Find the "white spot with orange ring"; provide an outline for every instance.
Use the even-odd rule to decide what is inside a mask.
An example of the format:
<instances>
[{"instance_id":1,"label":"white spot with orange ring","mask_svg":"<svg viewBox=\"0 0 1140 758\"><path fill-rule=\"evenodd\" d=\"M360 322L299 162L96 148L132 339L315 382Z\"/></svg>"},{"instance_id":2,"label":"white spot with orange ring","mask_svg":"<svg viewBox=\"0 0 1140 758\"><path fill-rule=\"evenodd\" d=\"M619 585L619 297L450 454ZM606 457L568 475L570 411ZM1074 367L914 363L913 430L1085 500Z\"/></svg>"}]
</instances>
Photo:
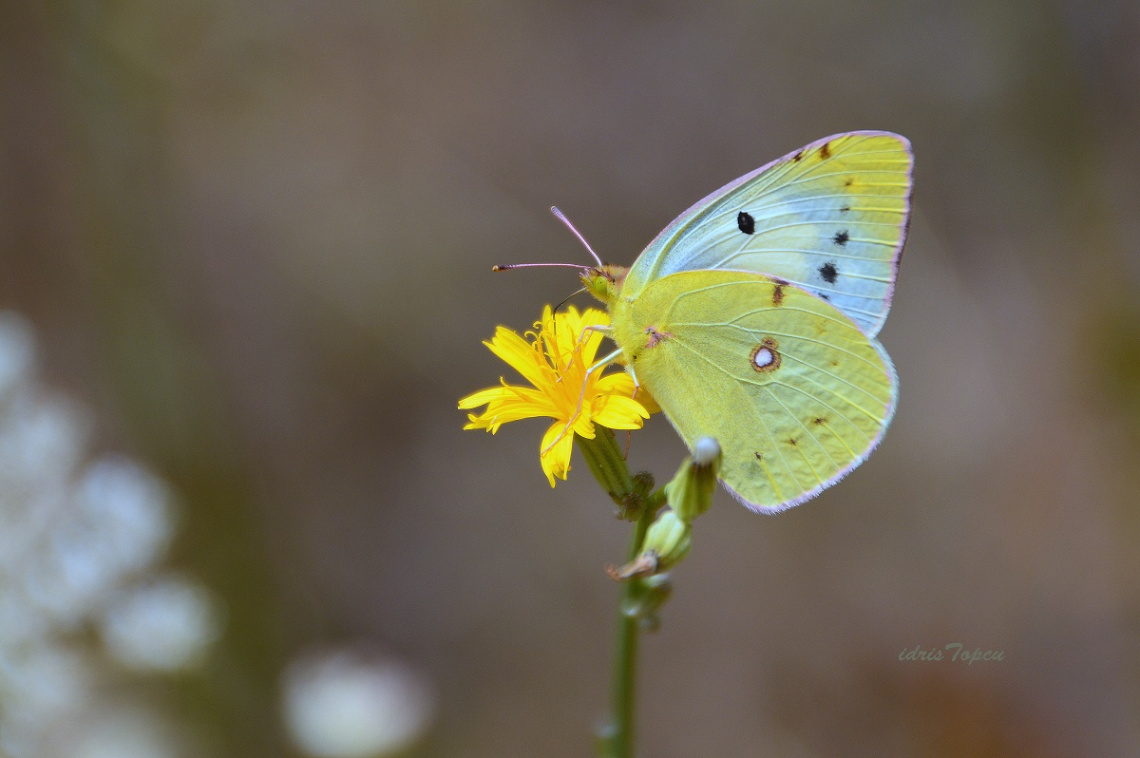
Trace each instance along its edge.
<instances>
[{"instance_id":1,"label":"white spot with orange ring","mask_svg":"<svg viewBox=\"0 0 1140 758\"><path fill-rule=\"evenodd\" d=\"M768 372L773 371L779 368L781 360L780 355L777 349L778 345L775 339L767 337L751 351L750 358L750 363L753 369L758 372Z\"/></svg>"}]
</instances>

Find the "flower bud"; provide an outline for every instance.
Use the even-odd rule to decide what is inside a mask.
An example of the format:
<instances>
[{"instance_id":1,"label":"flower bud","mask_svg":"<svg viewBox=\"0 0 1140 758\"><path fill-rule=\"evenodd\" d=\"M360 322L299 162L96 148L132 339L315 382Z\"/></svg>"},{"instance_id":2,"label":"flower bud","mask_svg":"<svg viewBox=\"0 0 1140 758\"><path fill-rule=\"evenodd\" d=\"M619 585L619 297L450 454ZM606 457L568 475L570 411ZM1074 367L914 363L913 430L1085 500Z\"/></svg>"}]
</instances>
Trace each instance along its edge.
<instances>
[{"instance_id":1,"label":"flower bud","mask_svg":"<svg viewBox=\"0 0 1140 758\"><path fill-rule=\"evenodd\" d=\"M683 521L671 510L665 509L648 529L640 551L633 560L621 567L607 566L606 573L616 581L627 581L639 578L652 577L666 571L685 557L691 545L691 527Z\"/></svg>"},{"instance_id":2,"label":"flower bud","mask_svg":"<svg viewBox=\"0 0 1140 758\"><path fill-rule=\"evenodd\" d=\"M672 585L667 574L657 574L640 580L639 591L622 604L622 612L626 617L638 619L645 631L656 631L659 625L657 614L669 599L672 593Z\"/></svg>"},{"instance_id":3,"label":"flower bud","mask_svg":"<svg viewBox=\"0 0 1140 758\"><path fill-rule=\"evenodd\" d=\"M648 529L641 551L641 556L654 556L656 563L654 574L666 571L683 559L691 547L691 527L672 510L664 510Z\"/></svg>"},{"instance_id":4,"label":"flower bud","mask_svg":"<svg viewBox=\"0 0 1140 758\"><path fill-rule=\"evenodd\" d=\"M714 438L702 437L695 444L692 457L685 460L675 476L665 487L667 501L679 518L689 524L710 507L722 455L720 446Z\"/></svg>"},{"instance_id":5,"label":"flower bud","mask_svg":"<svg viewBox=\"0 0 1140 758\"><path fill-rule=\"evenodd\" d=\"M615 514L620 519L635 522L641 518L649 504L649 497L654 485L654 478L650 472L640 472L632 477L632 490L625 495L616 499L618 509Z\"/></svg>"}]
</instances>

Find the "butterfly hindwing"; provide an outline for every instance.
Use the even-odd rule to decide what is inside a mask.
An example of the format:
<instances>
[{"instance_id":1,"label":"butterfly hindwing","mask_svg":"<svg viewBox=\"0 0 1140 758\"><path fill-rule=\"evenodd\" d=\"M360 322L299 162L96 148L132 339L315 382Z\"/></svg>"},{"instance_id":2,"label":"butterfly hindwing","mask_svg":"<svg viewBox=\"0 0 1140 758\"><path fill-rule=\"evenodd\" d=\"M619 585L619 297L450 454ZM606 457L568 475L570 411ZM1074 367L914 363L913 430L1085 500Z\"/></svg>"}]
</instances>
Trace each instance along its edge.
<instances>
[{"instance_id":1,"label":"butterfly hindwing","mask_svg":"<svg viewBox=\"0 0 1140 758\"><path fill-rule=\"evenodd\" d=\"M820 140L746 175L706 197L671 223L645 250L631 268L624 283L624 293L633 297L654 281L677 272L691 270L733 270L763 273L782 278L832 303L870 336L877 334L889 310L910 207L912 156L908 140L890 132L849 132Z\"/></svg>"},{"instance_id":2,"label":"butterfly hindwing","mask_svg":"<svg viewBox=\"0 0 1140 758\"><path fill-rule=\"evenodd\" d=\"M776 511L799 503L833 483L861 462L877 443L891 417L895 402L894 371L881 347L838 309L793 284L757 273L714 271L682 271L649 283L635 298L625 298L613 305L614 336L638 380L656 400L690 447L703 435L718 438L724 454L720 476L728 488L754 510Z\"/></svg>"}]
</instances>

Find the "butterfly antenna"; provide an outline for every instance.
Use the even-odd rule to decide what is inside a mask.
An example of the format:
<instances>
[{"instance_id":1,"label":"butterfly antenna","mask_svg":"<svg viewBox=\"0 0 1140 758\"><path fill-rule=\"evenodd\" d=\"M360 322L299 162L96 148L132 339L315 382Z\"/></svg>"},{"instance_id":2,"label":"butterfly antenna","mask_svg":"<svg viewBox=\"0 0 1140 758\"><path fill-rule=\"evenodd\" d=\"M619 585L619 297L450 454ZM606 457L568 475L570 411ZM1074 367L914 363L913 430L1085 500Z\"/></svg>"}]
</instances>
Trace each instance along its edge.
<instances>
[{"instance_id":1,"label":"butterfly antenna","mask_svg":"<svg viewBox=\"0 0 1140 758\"><path fill-rule=\"evenodd\" d=\"M584 246L600 267L604 265L600 258L589 244L584 237L573 225L561 210L555 206L551 206L551 213L566 226L577 238Z\"/></svg>"},{"instance_id":2,"label":"butterfly antenna","mask_svg":"<svg viewBox=\"0 0 1140 758\"><path fill-rule=\"evenodd\" d=\"M573 225L561 210L552 205L551 210L552 214L566 226L583 245L594 259L599 267L605 266L603 262L584 237ZM566 263L521 263L519 264L505 264L492 266L492 271L498 272L530 267L566 267L575 268L584 272L589 271L592 267L583 265Z\"/></svg>"},{"instance_id":3,"label":"butterfly antenna","mask_svg":"<svg viewBox=\"0 0 1140 758\"><path fill-rule=\"evenodd\" d=\"M517 264L506 264L496 265L492 267L492 271L498 272L530 267L569 267L584 271L591 267L585 265L565 263L519 263Z\"/></svg>"}]
</instances>

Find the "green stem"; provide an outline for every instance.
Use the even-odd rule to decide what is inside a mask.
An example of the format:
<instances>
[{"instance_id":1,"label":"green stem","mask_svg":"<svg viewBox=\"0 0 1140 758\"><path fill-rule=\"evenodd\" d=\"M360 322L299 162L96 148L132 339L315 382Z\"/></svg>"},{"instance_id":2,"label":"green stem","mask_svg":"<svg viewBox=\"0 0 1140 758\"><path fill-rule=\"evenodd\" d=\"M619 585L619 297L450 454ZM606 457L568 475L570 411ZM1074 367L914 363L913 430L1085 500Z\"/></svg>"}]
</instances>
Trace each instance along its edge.
<instances>
[{"instance_id":1,"label":"green stem","mask_svg":"<svg viewBox=\"0 0 1140 758\"><path fill-rule=\"evenodd\" d=\"M612 671L611 720L604 736L601 754L609 758L633 758L637 653L641 619L625 612L635 605L644 588L640 580L634 579L623 583L619 605L615 652ZM648 496L640 492L611 430L598 426L593 441L577 436L578 445L592 473L615 501L624 507L634 504L638 516L627 557L630 562L638 556L648 530L663 500L658 493ZM627 509L619 513L630 514Z\"/></svg>"},{"instance_id":2,"label":"green stem","mask_svg":"<svg viewBox=\"0 0 1140 758\"><path fill-rule=\"evenodd\" d=\"M609 736L609 758L633 758L636 675L637 658L640 627L640 618L624 612L634 605L642 589L640 579L624 582L619 605L615 655L613 663L611 704L612 712L612 731ZM627 558L630 562L636 558L655 514L647 508L636 523Z\"/></svg>"}]
</instances>

